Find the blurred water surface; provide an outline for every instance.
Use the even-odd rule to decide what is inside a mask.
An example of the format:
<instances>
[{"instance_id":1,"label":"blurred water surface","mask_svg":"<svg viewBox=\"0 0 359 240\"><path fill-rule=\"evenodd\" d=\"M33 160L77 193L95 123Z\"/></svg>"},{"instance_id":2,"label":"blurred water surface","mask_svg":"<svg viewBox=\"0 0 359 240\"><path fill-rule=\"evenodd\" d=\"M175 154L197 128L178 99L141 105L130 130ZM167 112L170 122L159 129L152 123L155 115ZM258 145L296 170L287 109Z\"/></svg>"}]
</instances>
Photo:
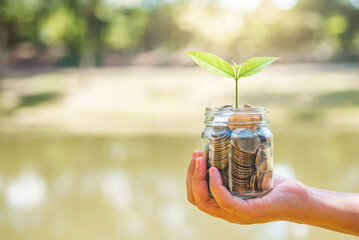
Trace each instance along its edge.
<instances>
[{"instance_id":1,"label":"blurred water surface","mask_svg":"<svg viewBox=\"0 0 359 240\"><path fill-rule=\"evenodd\" d=\"M249 226L239 226L208 216L186 202L185 177L192 150L200 148L200 134L203 128L204 106L219 106L234 102L234 82L229 79L221 79L198 68L182 68L127 67L123 68L58 69L46 71L11 71L0 83L0 240L42 240L73 239L78 240L157 239L311 239L316 240L355 239L351 236L317 228L285 222L279 222ZM270 126L274 134L274 167L276 173L295 178L310 186L336 191L359 192L359 107L359 73L356 64L299 64L287 65L275 64L256 76L239 82L239 103L270 107Z\"/></svg>"},{"instance_id":2,"label":"blurred water surface","mask_svg":"<svg viewBox=\"0 0 359 240\"><path fill-rule=\"evenodd\" d=\"M0 171L0 231L1 239L34 239L38 240L53 239L74 239L78 240L107 239L197 239L236 239L354 239L354 237L304 225L283 222L246 226L233 225L222 220L213 218L201 212L187 202L185 190L185 176L192 149L200 147L200 138L193 136L184 137L147 135L132 137L97 135L81 135L39 132L31 133L1 134L0 139L1 152ZM359 142L358 132L322 130L306 134L308 130L284 131L274 128L275 140L275 172L299 179L307 185L337 191L359 192L359 153L357 149Z\"/></svg>"}]
</instances>

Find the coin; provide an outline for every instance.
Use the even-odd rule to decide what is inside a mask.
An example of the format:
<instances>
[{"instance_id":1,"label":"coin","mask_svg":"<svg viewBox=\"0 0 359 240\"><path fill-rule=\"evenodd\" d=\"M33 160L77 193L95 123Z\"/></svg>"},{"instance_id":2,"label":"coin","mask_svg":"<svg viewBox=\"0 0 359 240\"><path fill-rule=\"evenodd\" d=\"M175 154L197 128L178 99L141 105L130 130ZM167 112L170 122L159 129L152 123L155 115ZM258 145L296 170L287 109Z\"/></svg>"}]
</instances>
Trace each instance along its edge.
<instances>
[{"instance_id":1,"label":"coin","mask_svg":"<svg viewBox=\"0 0 359 240\"><path fill-rule=\"evenodd\" d=\"M230 181L231 191L238 192L242 193L251 191L251 187L250 184L252 176L255 175L255 160L258 152L251 153L245 152L240 148L241 145L239 141L246 139L247 136L252 137L252 130L248 129L237 129L232 131L231 142L231 150L230 167ZM244 131L249 131L250 133L240 135L242 134L237 133L241 130ZM237 138L241 136L243 138Z\"/></svg>"},{"instance_id":2,"label":"coin","mask_svg":"<svg viewBox=\"0 0 359 240\"><path fill-rule=\"evenodd\" d=\"M228 123L228 128L231 130L238 128L251 128L252 124L251 123L251 119L250 115L240 114L234 114L229 118Z\"/></svg>"},{"instance_id":3,"label":"coin","mask_svg":"<svg viewBox=\"0 0 359 240\"><path fill-rule=\"evenodd\" d=\"M253 131L249 129L237 129L232 131L232 141L236 147L237 147L242 151L248 153L255 153L257 150L260 144L260 139L256 132Z\"/></svg>"},{"instance_id":4,"label":"coin","mask_svg":"<svg viewBox=\"0 0 359 240\"><path fill-rule=\"evenodd\" d=\"M232 108L234 107L230 104L226 104L228 105L221 106L220 109L231 108Z\"/></svg>"},{"instance_id":5,"label":"coin","mask_svg":"<svg viewBox=\"0 0 359 240\"><path fill-rule=\"evenodd\" d=\"M259 191L258 190L257 188L258 182L257 174L253 174L250 181L250 187L253 192Z\"/></svg>"},{"instance_id":6,"label":"coin","mask_svg":"<svg viewBox=\"0 0 359 240\"><path fill-rule=\"evenodd\" d=\"M245 112L241 113L242 112L237 112L230 117L228 121L228 127L231 131L237 128L243 128L258 129L260 123L262 119L262 116L255 110L246 110ZM250 108L248 107L243 107L246 108Z\"/></svg>"},{"instance_id":7,"label":"coin","mask_svg":"<svg viewBox=\"0 0 359 240\"><path fill-rule=\"evenodd\" d=\"M261 144L261 146L267 147L265 148L270 148L272 143L271 138L272 140L273 135L270 130L266 127L259 127L256 132L260 138Z\"/></svg>"},{"instance_id":8,"label":"coin","mask_svg":"<svg viewBox=\"0 0 359 240\"><path fill-rule=\"evenodd\" d=\"M257 187L259 191L264 191L272 188L273 186L272 175L272 171L270 170L265 170L259 174L258 182L258 186Z\"/></svg>"},{"instance_id":9,"label":"coin","mask_svg":"<svg viewBox=\"0 0 359 240\"><path fill-rule=\"evenodd\" d=\"M257 168L259 172L261 172L267 169L268 168L266 159L265 161L260 162L260 164L258 168Z\"/></svg>"},{"instance_id":10,"label":"coin","mask_svg":"<svg viewBox=\"0 0 359 240\"><path fill-rule=\"evenodd\" d=\"M228 177L227 179L228 173L228 169L222 169L224 170L219 170L221 178L222 184L223 186L228 187Z\"/></svg>"},{"instance_id":11,"label":"coin","mask_svg":"<svg viewBox=\"0 0 359 240\"><path fill-rule=\"evenodd\" d=\"M242 107L245 108L251 108L253 107L249 104L246 104Z\"/></svg>"},{"instance_id":12,"label":"coin","mask_svg":"<svg viewBox=\"0 0 359 240\"><path fill-rule=\"evenodd\" d=\"M258 165L262 155L262 153L261 149L258 149L256 156L255 163L256 168L258 168Z\"/></svg>"},{"instance_id":13,"label":"coin","mask_svg":"<svg viewBox=\"0 0 359 240\"><path fill-rule=\"evenodd\" d=\"M264 172L257 172L258 176L257 174L258 181L257 184L257 188L261 193L262 189L262 183L261 185L263 178L263 176Z\"/></svg>"},{"instance_id":14,"label":"coin","mask_svg":"<svg viewBox=\"0 0 359 240\"><path fill-rule=\"evenodd\" d=\"M208 150L208 159L209 167L213 166L220 170L220 169L224 169L228 167L230 146L230 141L231 131L226 128L213 128L209 131L208 136L209 141Z\"/></svg>"}]
</instances>

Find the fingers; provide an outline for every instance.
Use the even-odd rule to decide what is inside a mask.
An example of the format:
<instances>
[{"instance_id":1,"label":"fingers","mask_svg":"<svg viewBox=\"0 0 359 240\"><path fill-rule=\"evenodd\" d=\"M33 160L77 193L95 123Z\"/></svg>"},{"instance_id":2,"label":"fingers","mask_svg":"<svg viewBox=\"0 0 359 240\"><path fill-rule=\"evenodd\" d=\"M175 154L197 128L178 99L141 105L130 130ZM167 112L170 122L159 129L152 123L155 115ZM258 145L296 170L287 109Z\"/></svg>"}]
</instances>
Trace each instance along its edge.
<instances>
[{"instance_id":1,"label":"fingers","mask_svg":"<svg viewBox=\"0 0 359 240\"><path fill-rule=\"evenodd\" d=\"M195 161L195 168L192 180L192 189L195 205L201 210L206 213L215 217L221 218L230 222L236 222L237 219L236 216L220 208L216 202L213 198L209 197L208 185L206 179L206 163L203 157L198 157Z\"/></svg>"},{"instance_id":2,"label":"fingers","mask_svg":"<svg viewBox=\"0 0 359 240\"><path fill-rule=\"evenodd\" d=\"M220 207L225 210L234 214L238 213L238 212L242 213L246 212L246 205L247 207L246 201L239 198L237 198L231 195L231 194L227 189L227 188L222 185L221 177L219 172L216 168L212 167L211 167L209 171L210 175L210 186L211 192L214 198Z\"/></svg>"},{"instance_id":3,"label":"fingers","mask_svg":"<svg viewBox=\"0 0 359 240\"><path fill-rule=\"evenodd\" d=\"M208 190L208 186L205 177L206 179L206 165L205 161L203 157L198 157L195 162L195 168L192 180L192 189L195 201L197 207L201 208L201 206L204 206L210 199Z\"/></svg>"},{"instance_id":4,"label":"fingers","mask_svg":"<svg viewBox=\"0 0 359 240\"><path fill-rule=\"evenodd\" d=\"M203 152L198 150L196 150L192 152L192 158L189 165L187 173L186 182L187 194L187 198L190 203L195 204L195 202L192 190L192 178L194 173L195 165L195 161L198 156L203 156Z\"/></svg>"}]
</instances>

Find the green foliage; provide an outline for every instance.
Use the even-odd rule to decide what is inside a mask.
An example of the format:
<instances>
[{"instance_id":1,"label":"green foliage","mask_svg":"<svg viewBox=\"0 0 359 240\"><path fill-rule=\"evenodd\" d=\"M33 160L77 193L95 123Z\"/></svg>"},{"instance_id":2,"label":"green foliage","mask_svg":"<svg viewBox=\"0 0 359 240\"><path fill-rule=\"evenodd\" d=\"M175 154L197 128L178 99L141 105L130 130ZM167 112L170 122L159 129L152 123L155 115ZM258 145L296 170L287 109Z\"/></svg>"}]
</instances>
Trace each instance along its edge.
<instances>
[{"instance_id":1,"label":"green foliage","mask_svg":"<svg viewBox=\"0 0 359 240\"><path fill-rule=\"evenodd\" d=\"M272 57L254 57L245 62L240 69L240 70L237 75L237 79L243 77L247 77L255 74L259 72L265 67L270 64L279 59L280 58Z\"/></svg>"},{"instance_id":2,"label":"green foliage","mask_svg":"<svg viewBox=\"0 0 359 240\"><path fill-rule=\"evenodd\" d=\"M343 16L339 15L335 15L333 16L332 16L326 21L325 26L326 30L329 35L339 35L343 33L347 30L348 25L347 21Z\"/></svg>"},{"instance_id":3,"label":"green foliage","mask_svg":"<svg viewBox=\"0 0 359 240\"><path fill-rule=\"evenodd\" d=\"M22 96L19 105L17 106L18 108L25 107L33 107L42 104L46 103L59 99L61 95L58 93L49 92L47 93L34 94L30 95Z\"/></svg>"},{"instance_id":4,"label":"green foliage","mask_svg":"<svg viewBox=\"0 0 359 240\"><path fill-rule=\"evenodd\" d=\"M40 28L40 37L41 41L47 45L53 45L62 43L69 39L76 39L83 38L85 33L84 23L83 19L78 19L75 15L70 9L65 7L61 7L56 10L50 15L42 21Z\"/></svg>"},{"instance_id":5,"label":"green foliage","mask_svg":"<svg viewBox=\"0 0 359 240\"><path fill-rule=\"evenodd\" d=\"M237 78L238 73L241 66L241 65L242 64L238 65L233 61L232 61L235 72L236 73L235 76Z\"/></svg>"},{"instance_id":6,"label":"green foliage","mask_svg":"<svg viewBox=\"0 0 359 240\"><path fill-rule=\"evenodd\" d=\"M230 77L235 78L235 73L233 69L230 64L221 58L213 54L208 53L204 52L187 52L187 54L191 56L194 61L201 67L215 74L226 77Z\"/></svg>"},{"instance_id":7,"label":"green foliage","mask_svg":"<svg viewBox=\"0 0 359 240\"><path fill-rule=\"evenodd\" d=\"M233 69L230 64L221 58L213 54L208 53L204 52L187 52L187 54L191 56L194 61L201 67L215 74L226 77L231 77L235 79L236 83L236 88L235 86L236 94L236 106L238 109L238 79L241 78L250 76L255 74L261 71L265 67L270 64L279 59L275 57L255 57L250 59L243 64L237 65L233 60Z\"/></svg>"},{"instance_id":8,"label":"green foliage","mask_svg":"<svg viewBox=\"0 0 359 240\"><path fill-rule=\"evenodd\" d=\"M0 0L0 49L5 49L9 55L24 43L32 46L38 57L45 52L52 52L59 62L63 57L70 58L75 55L81 61L87 57L103 59L103 55L121 54L120 58L127 64L131 61L132 57L140 52L146 51L156 55L157 64L182 63L180 52L192 45L200 46L232 57L239 49L242 56L255 55L259 53L271 56L273 54L285 56L287 61L356 61L359 51L356 37L359 30L359 17L357 6L347 1L332 1L330 5L324 0L313 1L307 0L298 1L298 5L290 11L284 11L262 4L251 13L246 14L246 21L242 21L241 13L230 15L213 1L204 2L199 9L192 1L118 1L82 0ZM221 23L216 27L208 23L209 18ZM242 67L241 77L249 76L250 72L243 74L246 66ZM220 76L232 77L232 71L223 73ZM235 74L240 66L233 65ZM196 22L194 26L188 26L187 22ZM226 34L221 34L222 24ZM292 19L284 22L283 19ZM78 62L76 58L73 62Z\"/></svg>"},{"instance_id":9,"label":"green foliage","mask_svg":"<svg viewBox=\"0 0 359 240\"><path fill-rule=\"evenodd\" d=\"M104 42L111 48L118 50L133 49L140 48L143 43L142 41L145 33L146 27L148 25L149 17L147 12L141 10L135 9L136 10L127 11L127 13L123 12L122 14L116 15L112 18L110 20L107 27L104 30ZM133 20L136 19L136 21Z\"/></svg>"}]
</instances>

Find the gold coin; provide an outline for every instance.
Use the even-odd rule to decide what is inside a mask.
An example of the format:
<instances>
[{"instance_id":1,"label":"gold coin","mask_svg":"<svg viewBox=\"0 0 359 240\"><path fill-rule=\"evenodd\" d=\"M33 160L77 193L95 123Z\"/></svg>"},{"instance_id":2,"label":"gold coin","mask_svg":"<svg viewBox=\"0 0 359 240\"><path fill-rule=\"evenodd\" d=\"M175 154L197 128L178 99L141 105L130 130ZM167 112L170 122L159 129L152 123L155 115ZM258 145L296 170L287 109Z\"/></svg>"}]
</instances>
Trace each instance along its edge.
<instances>
[{"instance_id":1,"label":"gold coin","mask_svg":"<svg viewBox=\"0 0 359 240\"><path fill-rule=\"evenodd\" d=\"M255 114L251 113L247 114L243 113L244 114L234 114L229 118L228 123L228 129L232 130L242 128L258 129L259 127L259 123L260 123L262 119L260 114Z\"/></svg>"},{"instance_id":2,"label":"gold coin","mask_svg":"<svg viewBox=\"0 0 359 240\"><path fill-rule=\"evenodd\" d=\"M257 174L253 174L250 181L250 187L253 192L259 191L258 190L257 188L258 182Z\"/></svg>"},{"instance_id":3,"label":"gold coin","mask_svg":"<svg viewBox=\"0 0 359 240\"><path fill-rule=\"evenodd\" d=\"M260 178L258 184L258 188L261 190L259 191L263 191L271 189L273 186L272 175L272 171L270 170L265 170L260 174Z\"/></svg>"}]
</instances>

